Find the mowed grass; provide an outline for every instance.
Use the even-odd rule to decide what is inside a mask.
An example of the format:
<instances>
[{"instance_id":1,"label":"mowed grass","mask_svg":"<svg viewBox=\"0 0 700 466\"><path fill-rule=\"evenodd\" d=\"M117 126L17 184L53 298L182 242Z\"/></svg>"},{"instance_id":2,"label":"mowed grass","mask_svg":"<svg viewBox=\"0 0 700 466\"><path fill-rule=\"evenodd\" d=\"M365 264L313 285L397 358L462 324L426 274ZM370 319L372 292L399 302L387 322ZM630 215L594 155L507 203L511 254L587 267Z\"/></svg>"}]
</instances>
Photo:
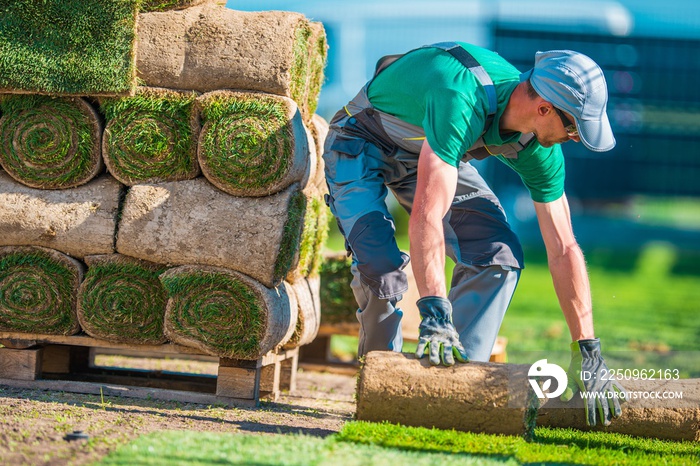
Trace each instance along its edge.
<instances>
[{"instance_id":1,"label":"mowed grass","mask_svg":"<svg viewBox=\"0 0 700 466\"><path fill-rule=\"evenodd\" d=\"M291 435L263 435L177 431L157 432L146 435L129 444L123 446L99 462L99 466L146 465L210 465L214 464L283 466L320 465L352 466L359 465L409 464L413 466L519 464L654 465L692 465L700 461L700 444L692 442L674 442L636 438L618 434L594 432L583 433L564 429L537 428L535 441L528 442L517 436L491 435L402 426L386 423L349 422L339 433L323 439L299 434Z\"/></svg>"}]
</instances>

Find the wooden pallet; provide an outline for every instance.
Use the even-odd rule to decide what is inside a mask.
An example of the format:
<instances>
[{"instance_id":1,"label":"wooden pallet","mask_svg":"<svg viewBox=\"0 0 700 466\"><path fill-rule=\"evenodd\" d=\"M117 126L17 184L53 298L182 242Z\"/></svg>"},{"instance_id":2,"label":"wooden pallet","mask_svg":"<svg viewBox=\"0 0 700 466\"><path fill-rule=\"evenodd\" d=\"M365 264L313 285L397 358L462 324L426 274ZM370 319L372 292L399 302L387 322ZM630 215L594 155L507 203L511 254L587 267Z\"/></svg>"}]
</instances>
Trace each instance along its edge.
<instances>
[{"instance_id":1,"label":"wooden pallet","mask_svg":"<svg viewBox=\"0 0 700 466\"><path fill-rule=\"evenodd\" d=\"M157 355L161 357L206 357L195 349L173 344L153 345L127 345L96 339L86 335L64 336L0 332L0 343L5 347L0 349L0 385L22 388L155 399L193 403L251 407L258 406L261 399L276 401L281 390L295 391L299 349L271 352L256 360L218 359L218 375L201 375L171 372L102 367L94 366L94 355L101 350L137 351L141 355Z\"/></svg>"}]
</instances>

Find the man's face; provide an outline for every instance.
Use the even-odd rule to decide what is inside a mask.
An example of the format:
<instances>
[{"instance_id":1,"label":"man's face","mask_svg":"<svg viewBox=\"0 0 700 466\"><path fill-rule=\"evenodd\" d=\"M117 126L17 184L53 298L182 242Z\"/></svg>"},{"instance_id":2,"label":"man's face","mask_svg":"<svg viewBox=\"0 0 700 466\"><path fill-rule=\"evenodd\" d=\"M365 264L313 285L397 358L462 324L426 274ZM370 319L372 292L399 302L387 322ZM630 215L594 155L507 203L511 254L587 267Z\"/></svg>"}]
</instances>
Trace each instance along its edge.
<instances>
[{"instance_id":1,"label":"man's face","mask_svg":"<svg viewBox=\"0 0 700 466\"><path fill-rule=\"evenodd\" d=\"M538 142L544 147L550 147L556 144L561 144L571 140L578 142L581 140L576 129L573 117L567 113L550 106L550 110L540 119L538 127L535 132Z\"/></svg>"}]
</instances>

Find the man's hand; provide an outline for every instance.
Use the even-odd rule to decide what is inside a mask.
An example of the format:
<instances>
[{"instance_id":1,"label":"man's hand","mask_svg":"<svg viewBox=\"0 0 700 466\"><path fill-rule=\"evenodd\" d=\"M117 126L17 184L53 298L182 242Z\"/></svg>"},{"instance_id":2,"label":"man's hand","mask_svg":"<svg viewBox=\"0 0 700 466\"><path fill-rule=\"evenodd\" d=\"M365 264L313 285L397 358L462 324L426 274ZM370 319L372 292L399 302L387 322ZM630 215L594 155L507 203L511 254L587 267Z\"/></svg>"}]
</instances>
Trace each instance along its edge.
<instances>
[{"instance_id":1,"label":"man's hand","mask_svg":"<svg viewBox=\"0 0 700 466\"><path fill-rule=\"evenodd\" d=\"M459 335L452 322L452 305L447 299L435 296L429 296L419 299L416 304L422 319L419 329L419 341L416 351L416 357L421 359L424 355L427 346L429 350L429 360L432 365L438 365L442 362L446 366L454 365L456 359L461 362L469 362L466 353L459 339Z\"/></svg>"},{"instance_id":2,"label":"man's hand","mask_svg":"<svg viewBox=\"0 0 700 466\"><path fill-rule=\"evenodd\" d=\"M575 340L571 345L572 357L568 372L568 382L567 389L561 397L562 401L567 402L571 400L578 391L590 393L589 398L583 397L587 424L594 427L598 422L606 426L610 424L613 417L619 417L621 413L620 403L624 401L625 390L612 376L601 354L600 339Z\"/></svg>"}]
</instances>

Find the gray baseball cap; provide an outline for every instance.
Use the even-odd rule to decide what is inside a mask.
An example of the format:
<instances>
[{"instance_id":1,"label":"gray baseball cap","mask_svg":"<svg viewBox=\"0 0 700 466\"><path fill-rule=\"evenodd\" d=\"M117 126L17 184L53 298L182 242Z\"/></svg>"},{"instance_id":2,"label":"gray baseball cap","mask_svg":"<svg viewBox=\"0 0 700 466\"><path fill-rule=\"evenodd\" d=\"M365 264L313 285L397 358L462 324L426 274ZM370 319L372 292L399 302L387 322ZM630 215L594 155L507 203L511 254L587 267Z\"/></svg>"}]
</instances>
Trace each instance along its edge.
<instances>
[{"instance_id":1,"label":"gray baseball cap","mask_svg":"<svg viewBox=\"0 0 700 466\"><path fill-rule=\"evenodd\" d=\"M555 107L566 112L574 117L581 141L590 150L600 152L611 150L615 145L615 140L606 111L608 95L606 82L601 68L590 58L580 53L566 50L536 52L534 68L522 74L519 80L524 81L529 79L536 92Z\"/></svg>"}]
</instances>

